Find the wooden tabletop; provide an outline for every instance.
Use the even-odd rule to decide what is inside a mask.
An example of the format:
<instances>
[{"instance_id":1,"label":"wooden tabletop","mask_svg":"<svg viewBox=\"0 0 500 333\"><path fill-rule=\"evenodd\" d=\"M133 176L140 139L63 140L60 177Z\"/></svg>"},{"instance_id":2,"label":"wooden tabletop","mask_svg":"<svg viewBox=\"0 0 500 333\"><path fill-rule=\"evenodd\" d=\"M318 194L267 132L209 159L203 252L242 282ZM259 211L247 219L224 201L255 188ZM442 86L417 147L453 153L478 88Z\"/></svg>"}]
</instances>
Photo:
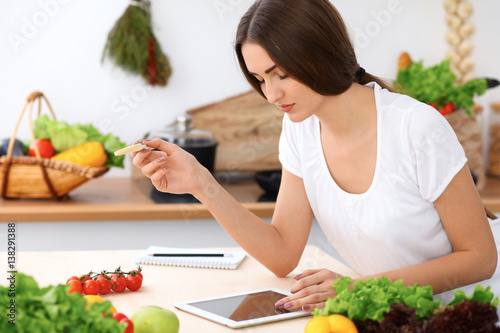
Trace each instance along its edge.
<instances>
[{"instance_id":1,"label":"wooden tabletop","mask_svg":"<svg viewBox=\"0 0 500 333\"><path fill-rule=\"evenodd\" d=\"M89 181L71 192L67 198L57 201L50 199L0 199L0 222L101 221L150 220L189 219L209 219L214 217L201 203L155 203L151 198L152 185L148 179L116 178L110 178L102 177ZM275 202L258 202L265 192L252 180L225 184L224 188L248 209L263 218L271 218L273 213ZM500 178L489 177L486 186L480 193L483 202L487 208L493 212L500 212Z\"/></svg>"},{"instance_id":2,"label":"wooden tabletop","mask_svg":"<svg viewBox=\"0 0 500 333\"><path fill-rule=\"evenodd\" d=\"M294 282L293 276L309 268L326 267L346 276L357 276L354 272L315 246L307 246L298 267L287 277L280 279L251 257L247 256L239 267L234 270L208 269L143 265L143 286L136 292L126 291L119 293L112 292L102 297L106 300L110 300L117 310L130 317L140 306L155 305L174 311L180 322L180 332L236 332L234 330L176 309L172 304L177 302L255 290L271 287L289 291ZM91 271L112 270L119 266L125 271L136 268L134 258L145 250L109 251L67 251L35 252L17 252L17 270L34 277L41 287L58 284L64 284L70 276L83 274ZM311 316L274 323L257 326L242 330L246 332L302 332ZM3 279L0 284L6 285L7 280ZM6 254L2 251L0 257Z\"/></svg>"}]
</instances>

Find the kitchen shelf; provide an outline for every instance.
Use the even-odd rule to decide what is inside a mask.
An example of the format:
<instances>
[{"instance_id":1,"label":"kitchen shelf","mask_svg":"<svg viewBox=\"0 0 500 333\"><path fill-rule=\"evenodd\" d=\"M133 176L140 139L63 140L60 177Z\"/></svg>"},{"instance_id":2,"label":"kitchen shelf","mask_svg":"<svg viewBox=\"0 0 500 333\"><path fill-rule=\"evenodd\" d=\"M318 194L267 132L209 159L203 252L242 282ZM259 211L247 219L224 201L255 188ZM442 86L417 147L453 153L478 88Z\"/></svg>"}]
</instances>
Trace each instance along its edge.
<instances>
[{"instance_id":1,"label":"kitchen shelf","mask_svg":"<svg viewBox=\"0 0 500 333\"><path fill-rule=\"evenodd\" d=\"M169 220L210 219L214 217L201 203L155 203L150 197L152 186L148 179L117 178L109 178L103 177L91 180L70 193L68 197L58 201L50 199L0 199L0 222L48 222L71 221L114 221L137 220ZM248 209L260 217L265 218L271 217L275 206L275 202L257 202L264 192L254 181L245 181L223 187Z\"/></svg>"},{"instance_id":2,"label":"kitchen shelf","mask_svg":"<svg viewBox=\"0 0 500 333\"><path fill-rule=\"evenodd\" d=\"M155 203L149 196L152 186L148 179L116 178L101 177L90 181L71 192L67 198L59 201L48 199L33 200L29 199L0 199L0 222L47 222L70 221L108 221L147 220L212 219L213 215L200 203ZM259 202L259 198L263 195L263 191L254 181L249 180L223 186L232 195L248 209L260 217L265 218L271 218L275 207L275 202ZM493 212L500 213L500 178L489 177L484 189L480 192L483 202L487 208Z\"/></svg>"}]
</instances>

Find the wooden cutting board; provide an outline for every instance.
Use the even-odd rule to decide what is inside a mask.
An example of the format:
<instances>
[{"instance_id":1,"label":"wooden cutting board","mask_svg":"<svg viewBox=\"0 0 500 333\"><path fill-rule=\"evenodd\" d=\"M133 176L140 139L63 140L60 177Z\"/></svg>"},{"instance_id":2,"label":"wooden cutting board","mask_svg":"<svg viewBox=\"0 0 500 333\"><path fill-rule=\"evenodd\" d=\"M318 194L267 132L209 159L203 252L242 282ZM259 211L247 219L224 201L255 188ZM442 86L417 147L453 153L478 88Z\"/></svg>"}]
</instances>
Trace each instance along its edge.
<instances>
[{"instance_id":1,"label":"wooden cutting board","mask_svg":"<svg viewBox=\"0 0 500 333\"><path fill-rule=\"evenodd\" d=\"M274 106L270 104L255 91L251 91L246 93L215 103L187 111L192 117L191 124L196 128L210 130L219 143L217 149L215 167L215 172L228 171L255 172L255 171L281 169L281 165L278 159L278 144L281 131L283 112Z\"/></svg>"}]
</instances>

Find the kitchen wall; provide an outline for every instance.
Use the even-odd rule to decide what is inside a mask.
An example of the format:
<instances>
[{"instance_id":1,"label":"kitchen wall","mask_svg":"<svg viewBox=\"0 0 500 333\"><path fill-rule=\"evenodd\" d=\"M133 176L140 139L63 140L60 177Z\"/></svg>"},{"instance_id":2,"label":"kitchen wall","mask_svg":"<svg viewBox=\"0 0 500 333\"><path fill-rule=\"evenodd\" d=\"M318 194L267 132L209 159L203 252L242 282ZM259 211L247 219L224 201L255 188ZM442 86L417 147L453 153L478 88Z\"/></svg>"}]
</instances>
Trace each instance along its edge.
<instances>
[{"instance_id":1,"label":"kitchen wall","mask_svg":"<svg viewBox=\"0 0 500 333\"><path fill-rule=\"evenodd\" d=\"M127 143L131 143L149 131L172 122L176 116L190 109L227 98L248 91L249 87L239 71L232 49L236 27L239 19L253 1L247 0L151 0L155 33L174 70L167 87L151 87L144 84L142 78L126 73L107 60L101 63L101 56L107 35L130 1L66 0L0 1L0 138L10 137L18 116L28 94L35 90L44 92L54 108L58 119L70 122L92 123L103 132L111 132ZM425 65L432 65L442 61L448 48L445 38L447 30L443 1L427 0L332 0L344 17L356 46L359 63L368 71L383 78L395 79L397 59L401 51L408 51L414 59L423 60ZM498 21L500 2L495 0L474 1L475 12L471 20L478 28L472 39L475 49L472 56L477 65L475 72L479 77L486 76L500 78L500 25ZM500 101L500 87L489 91L476 100L486 108L481 118L486 137L491 111L488 104ZM20 125L18 138L29 139L27 117ZM129 176L130 164L128 160L125 170L113 170L105 176Z\"/></svg>"}]
</instances>

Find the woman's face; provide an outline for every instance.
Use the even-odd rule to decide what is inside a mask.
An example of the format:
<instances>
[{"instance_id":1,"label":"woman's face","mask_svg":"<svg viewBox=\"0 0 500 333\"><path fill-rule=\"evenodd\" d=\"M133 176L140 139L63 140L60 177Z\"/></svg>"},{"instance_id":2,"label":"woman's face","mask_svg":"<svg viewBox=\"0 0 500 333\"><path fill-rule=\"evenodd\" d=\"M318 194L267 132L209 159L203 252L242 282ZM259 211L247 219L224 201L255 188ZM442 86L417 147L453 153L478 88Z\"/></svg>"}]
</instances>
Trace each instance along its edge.
<instances>
[{"instance_id":1,"label":"woman's face","mask_svg":"<svg viewBox=\"0 0 500 333\"><path fill-rule=\"evenodd\" d=\"M291 77L275 64L264 48L257 44L251 43L244 43L241 50L246 66L250 74L254 76L260 83L261 89L270 104L274 104L289 116L292 121L297 122L303 121L321 109L325 102L325 98L300 82Z\"/></svg>"}]
</instances>

